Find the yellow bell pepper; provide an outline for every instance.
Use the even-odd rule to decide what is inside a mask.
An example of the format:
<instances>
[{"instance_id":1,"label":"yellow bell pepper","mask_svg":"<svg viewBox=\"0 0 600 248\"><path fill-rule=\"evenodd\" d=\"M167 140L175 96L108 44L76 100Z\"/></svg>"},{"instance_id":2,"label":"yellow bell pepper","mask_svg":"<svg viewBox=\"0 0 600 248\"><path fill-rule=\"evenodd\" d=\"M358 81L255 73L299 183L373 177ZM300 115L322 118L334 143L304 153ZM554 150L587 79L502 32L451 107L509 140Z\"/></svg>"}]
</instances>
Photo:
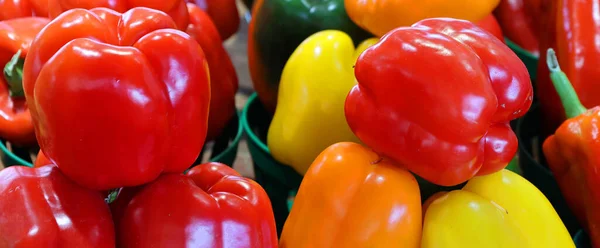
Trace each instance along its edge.
<instances>
[{"instance_id":1,"label":"yellow bell pepper","mask_svg":"<svg viewBox=\"0 0 600 248\"><path fill-rule=\"evenodd\" d=\"M473 22L478 22L490 14L501 0L394 0L345 0L345 7L349 16L357 25L378 36L382 36L393 29L403 26L409 26L423 19L437 17L447 17L459 19L464 19Z\"/></svg>"},{"instance_id":2,"label":"yellow bell pepper","mask_svg":"<svg viewBox=\"0 0 600 248\"><path fill-rule=\"evenodd\" d=\"M364 41L356 50L350 37L343 32L334 30L326 30L313 34L301 43L288 60L284 68L279 88L278 99L278 104L268 132L267 144L274 158L281 163L291 166L299 173L304 175L313 161L324 149L333 144L345 141L358 142L358 138L352 133L345 119L344 108L345 99L350 90L356 83L353 67L359 54L371 45L375 44L379 40L374 38Z\"/></svg>"},{"instance_id":3,"label":"yellow bell pepper","mask_svg":"<svg viewBox=\"0 0 600 248\"><path fill-rule=\"evenodd\" d=\"M492 174L473 178L460 190L437 194L428 199L424 206L424 216L422 248L433 247L437 248L502 247L545 247L570 248L575 246L566 228L552 206L543 194L528 181L517 174L508 170L503 170Z\"/></svg>"}]
</instances>

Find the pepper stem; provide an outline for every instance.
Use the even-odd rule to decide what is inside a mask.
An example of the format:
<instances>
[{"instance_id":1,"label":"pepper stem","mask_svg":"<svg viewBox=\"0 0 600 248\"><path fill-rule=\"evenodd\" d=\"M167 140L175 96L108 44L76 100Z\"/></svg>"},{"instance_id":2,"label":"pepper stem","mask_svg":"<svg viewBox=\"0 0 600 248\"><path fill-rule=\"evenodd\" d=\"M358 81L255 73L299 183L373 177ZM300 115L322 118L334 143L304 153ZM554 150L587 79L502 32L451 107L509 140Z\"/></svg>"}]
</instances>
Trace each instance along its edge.
<instances>
[{"instance_id":1,"label":"pepper stem","mask_svg":"<svg viewBox=\"0 0 600 248\"><path fill-rule=\"evenodd\" d=\"M110 190L108 195L105 199L105 201L108 205L109 204L115 201L117 198L122 188L118 188Z\"/></svg>"},{"instance_id":2,"label":"pepper stem","mask_svg":"<svg viewBox=\"0 0 600 248\"><path fill-rule=\"evenodd\" d=\"M581 103L578 97L576 92L573 87L565 73L561 70L554 50L551 48L547 50L547 65L550 71L550 77L564 107L567 118L572 118L577 116L587 111L587 110Z\"/></svg>"},{"instance_id":3,"label":"pepper stem","mask_svg":"<svg viewBox=\"0 0 600 248\"><path fill-rule=\"evenodd\" d=\"M4 76L8 85L9 89L9 93L11 97L24 97L24 92L22 83L23 73L24 59L20 58L21 50L19 50L4 67Z\"/></svg>"}]
</instances>

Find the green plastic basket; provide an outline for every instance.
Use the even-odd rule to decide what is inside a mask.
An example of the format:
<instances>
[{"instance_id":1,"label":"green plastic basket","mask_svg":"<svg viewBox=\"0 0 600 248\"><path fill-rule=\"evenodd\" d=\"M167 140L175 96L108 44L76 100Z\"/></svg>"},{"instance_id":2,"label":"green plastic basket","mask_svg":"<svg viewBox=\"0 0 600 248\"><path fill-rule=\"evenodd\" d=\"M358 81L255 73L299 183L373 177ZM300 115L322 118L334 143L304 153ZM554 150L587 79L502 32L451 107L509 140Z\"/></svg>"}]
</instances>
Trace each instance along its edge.
<instances>
[{"instance_id":1,"label":"green plastic basket","mask_svg":"<svg viewBox=\"0 0 600 248\"><path fill-rule=\"evenodd\" d=\"M258 100L255 92L249 99L242 113L242 124L245 132L248 138L248 146L254 165L255 179L265 190L270 198L274 213L278 232L280 234L286 219L289 214L288 200L299 187L303 177L290 167L278 162L272 157L268 148L264 142L272 117Z\"/></svg>"},{"instance_id":2,"label":"green plastic basket","mask_svg":"<svg viewBox=\"0 0 600 248\"><path fill-rule=\"evenodd\" d=\"M33 165L29 155L31 149L24 148L12 147L12 149L9 149L6 141L0 139L0 157L4 166L8 167L9 166L18 165L30 167L33 167ZM33 149L36 155L39 149Z\"/></svg>"},{"instance_id":3,"label":"green plastic basket","mask_svg":"<svg viewBox=\"0 0 600 248\"><path fill-rule=\"evenodd\" d=\"M243 128L241 122L240 113L238 112L228 123L227 125L219 136L215 138L213 145L210 151L211 155L209 159L210 162L219 162L227 165L232 166L237 156L237 154L239 143L243 135ZM200 164L203 154L208 151L203 147L202 151L195 164Z\"/></svg>"},{"instance_id":4,"label":"green plastic basket","mask_svg":"<svg viewBox=\"0 0 600 248\"><path fill-rule=\"evenodd\" d=\"M534 106L524 117L520 119L517 128L517 135L519 142L519 163L525 178L537 187L548 199L555 209L572 236L582 227L578 223L575 216L569 208L551 171L545 164L545 159L541 147L545 137L540 137L541 128L541 115L540 108Z\"/></svg>"},{"instance_id":5,"label":"green plastic basket","mask_svg":"<svg viewBox=\"0 0 600 248\"><path fill-rule=\"evenodd\" d=\"M592 246L589 237L584 230L580 230L575 234L574 238L574 242L576 246L576 248L591 248Z\"/></svg>"},{"instance_id":6,"label":"green plastic basket","mask_svg":"<svg viewBox=\"0 0 600 248\"><path fill-rule=\"evenodd\" d=\"M215 139L211 151L210 162L220 162L231 166L236 158L239 143L243 134L243 129L240 123L240 113L237 113L227 125L224 129L223 133ZM29 149L18 148L10 150L8 148L5 141L0 140L0 157L5 166L20 165L29 167L33 167L33 163L29 157ZM206 152L204 147L198 159L195 164L200 164L203 153ZM36 155L38 150L34 150Z\"/></svg>"},{"instance_id":7,"label":"green plastic basket","mask_svg":"<svg viewBox=\"0 0 600 248\"><path fill-rule=\"evenodd\" d=\"M539 58L535 56L510 40L506 38L505 37L505 42L508 47L522 60L526 67L530 75L532 82L534 82L536 78L538 62Z\"/></svg>"}]
</instances>

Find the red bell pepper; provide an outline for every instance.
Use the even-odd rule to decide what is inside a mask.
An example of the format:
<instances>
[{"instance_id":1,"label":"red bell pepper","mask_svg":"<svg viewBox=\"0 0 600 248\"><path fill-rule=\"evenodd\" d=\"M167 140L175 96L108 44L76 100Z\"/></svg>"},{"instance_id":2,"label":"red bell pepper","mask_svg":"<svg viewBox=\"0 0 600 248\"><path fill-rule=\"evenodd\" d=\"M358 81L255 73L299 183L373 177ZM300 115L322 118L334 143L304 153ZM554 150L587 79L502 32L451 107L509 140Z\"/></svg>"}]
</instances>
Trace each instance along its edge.
<instances>
[{"instance_id":1,"label":"red bell pepper","mask_svg":"<svg viewBox=\"0 0 600 248\"><path fill-rule=\"evenodd\" d=\"M194 3L207 13L213 21L217 28L219 32L220 36L223 41L229 38L238 31L240 23L240 15L237 6L236 0L187 0L191 3Z\"/></svg>"},{"instance_id":2,"label":"red bell pepper","mask_svg":"<svg viewBox=\"0 0 600 248\"><path fill-rule=\"evenodd\" d=\"M556 20L548 31L549 39L546 48L555 48L562 70L566 73L578 95L581 102L585 107L592 107L600 105L600 85L597 80L600 76L600 49L597 45L597 37L600 33L600 20L597 16L598 12L593 9L600 5L600 0L581 1L577 0L559 0L553 1L555 5L552 15ZM544 117L545 124L549 124L549 130L555 130L566 118L560 99L549 79L549 74L545 64L545 58L541 58L539 68L544 68L538 72L537 92Z\"/></svg>"},{"instance_id":3,"label":"red bell pepper","mask_svg":"<svg viewBox=\"0 0 600 248\"><path fill-rule=\"evenodd\" d=\"M52 21L43 29L32 43L29 54L25 61L24 88L34 122L38 142L45 155L70 178L81 185L100 190L144 184L157 178L161 172L182 172L193 164L199 154L206 135L210 93L207 62L199 45L191 36L174 29L175 25L171 18L162 12L146 8L133 8L122 15L108 8L97 8L92 10L76 9L66 12Z\"/></svg>"},{"instance_id":4,"label":"red bell pepper","mask_svg":"<svg viewBox=\"0 0 600 248\"><path fill-rule=\"evenodd\" d=\"M59 169L52 165L39 168L30 168L19 166L12 166L0 171L0 247L65 247L98 248L115 246L115 234L110 212L108 207L100 193L77 185L62 174Z\"/></svg>"},{"instance_id":5,"label":"red bell pepper","mask_svg":"<svg viewBox=\"0 0 600 248\"><path fill-rule=\"evenodd\" d=\"M0 66L3 70L3 76L0 76L0 137L18 145L28 145L36 143L32 120L23 92L22 80L23 62L29 50L29 46L36 35L50 20L46 18L36 17L25 17L0 22Z\"/></svg>"},{"instance_id":6,"label":"red bell pepper","mask_svg":"<svg viewBox=\"0 0 600 248\"><path fill-rule=\"evenodd\" d=\"M479 27L488 32L497 38L502 41L504 41L504 38L502 30L496 18L493 14L488 15L488 16L476 23Z\"/></svg>"},{"instance_id":7,"label":"red bell pepper","mask_svg":"<svg viewBox=\"0 0 600 248\"><path fill-rule=\"evenodd\" d=\"M120 218L116 219L118 232L118 246L123 247L133 248L140 247L245 247L250 248L255 247L266 248L277 247L277 236L274 218L270 201L265 191L256 182L240 176L235 170L223 164L217 163L206 163L192 168L186 175L178 174L165 174L155 181L139 190L125 206Z\"/></svg>"},{"instance_id":8,"label":"red bell pepper","mask_svg":"<svg viewBox=\"0 0 600 248\"><path fill-rule=\"evenodd\" d=\"M23 17L29 17L33 16L44 17L48 17L48 0L0 0L0 21Z\"/></svg>"},{"instance_id":9,"label":"red bell pepper","mask_svg":"<svg viewBox=\"0 0 600 248\"><path fill-rule=\"evenodd\" d=\"M551 72L551 77L565 110L567 120L556 130L555 134L548 137L543 144L543 152L567 202L579 221L586 228L594 247L600 247L600 189L600 161L597 156L600 152L600 137L598 133L600 126L600 106L596 106L588 110L581 103L567 76L561 70L553 50L549 49L547 57L547 62Z\"/></svg>"},{"instance_id":10,"label":"red bell pepper","mask_svg":"<svg viewBox=\"0 0 600 248\"><path fill-rule=\"evenodd\" d=\"M466 21L444 18L434 18L421 21L410 27L398 28L383 36L379 42L362 53L356 64L355 73L358 83L351 91L346 100L345 111L349 125L360 140L380 154L395 160L423 178L435 184L447 186L459 184L476 175L490 174L504 168L513 158L518 146L516 137L509 125L510 121L526 113L532 103L532 87L526 67L513 52L500 41L474 24Z\"/></svg>"},{"instance_id":11,"label":"red bell pepper","mask_svg":"<svg viewBox=\"0 0 600 248\"><path fill-rule=\"evenodd\" d=\"M538 6L531 3L531 0L501 0L494 13L507 38L519 45L522 48L530 52L535 56L539 56L539 43L537 30L540 29L538 19L540 16L536 15Z\"/></svg>"},{"instance_id":12,"label":"red bell pepper","mask_svg":"<svg viewBox=\"0 0 600 248\"><path fill-rule=\"evenodd\" d=\"M183 30L187 27L188 21L188 13L185 0L154 0L150 1L144 0L45 0L48 2L49 16L53 19L55 18L64 12L71 9L80 8L89 9L103 7L112 9L120 13L123 13L132 8L137 7L145 7L161 11L167 13L173 20L179 29Z\"/></svg>"},{"instance_id":13,"label":"red bell pepper","mask_svg":"<svg viewBox=\"0 0 600 248\"><path fill-rule=\"evenodd\" d=\"M207 14L194 4L188 3L190 22L186 31L191 36L200 44L206 56L209 65L211 88L211 95L207 139L211 140L217 137L222 131L229 121L236 114L235 95L238 89L238 80L234 66L227 52L222 45L220 36L213 22Z\"/></svg>"}]
</instances>

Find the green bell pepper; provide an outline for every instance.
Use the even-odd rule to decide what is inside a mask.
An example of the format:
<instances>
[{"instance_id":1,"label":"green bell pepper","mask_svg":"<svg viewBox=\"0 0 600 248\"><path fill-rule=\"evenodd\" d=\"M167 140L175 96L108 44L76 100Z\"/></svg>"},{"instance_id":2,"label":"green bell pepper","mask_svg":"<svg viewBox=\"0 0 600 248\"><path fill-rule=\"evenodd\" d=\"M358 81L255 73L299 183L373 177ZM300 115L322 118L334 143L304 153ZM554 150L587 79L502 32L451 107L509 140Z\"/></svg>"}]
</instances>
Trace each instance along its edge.
<instances>
[{"instance_id":1,"label":"green bell pepper","mask_svg":"<svg viewBox=\"0 0 600 248\"><path fill-rule=\"evenodd\" d=\"M254 3L251 22L249 27L248 52L249 66L254 88L262 102L272 114L276 106L279 81L285 64L290 56L303 40L319 31L330 29L342 31L350 36L356 46L362 41L372 36L352 22L348 16L344 7L344 0L259 0Z\"/></svg>"}]
</instances>

